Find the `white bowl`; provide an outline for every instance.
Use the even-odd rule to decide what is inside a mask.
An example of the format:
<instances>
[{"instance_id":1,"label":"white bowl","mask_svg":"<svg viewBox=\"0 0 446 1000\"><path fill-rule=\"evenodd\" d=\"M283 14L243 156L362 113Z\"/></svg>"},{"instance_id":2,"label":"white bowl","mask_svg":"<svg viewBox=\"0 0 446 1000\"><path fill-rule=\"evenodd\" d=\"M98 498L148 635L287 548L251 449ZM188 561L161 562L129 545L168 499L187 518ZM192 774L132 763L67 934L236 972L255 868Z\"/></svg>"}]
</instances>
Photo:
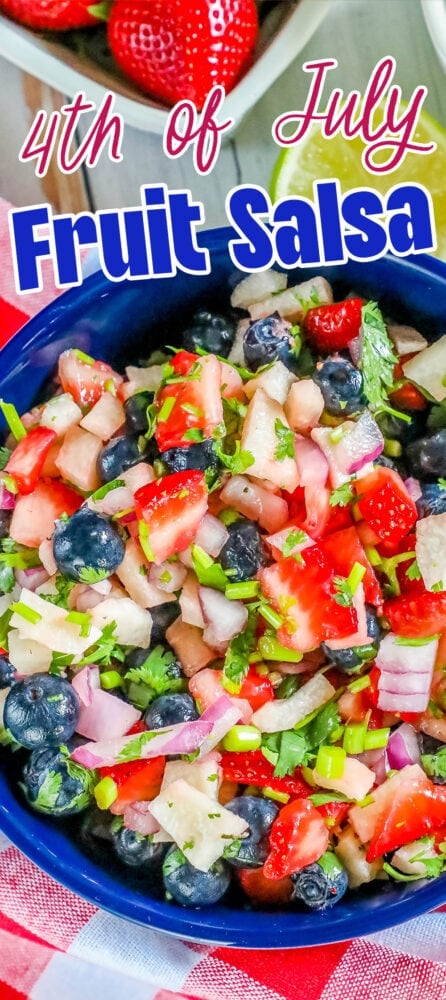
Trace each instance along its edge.
<instances>
[{"instance_id":1,"label":"white bowl","mask_svg":"<svg viewBox=\"0 0 446 1000\"><path fill-rule=\"evenodd\" d=\"M421 5L426 25L430 35L431 40L443 69L446 73L446 0L421 0Z\"/></svg>"},{"instance_id":2,"label":"white bowl","mask_svg":"<svg viewBox=\"0 0 446 1000\"><path fill-rule=\"evenodd\" d=\"M163 134L169 111L162 105L146 97L120 75L109 72L90 58L78 55L61 43L52 41L0 15L0 54L20 68L37 77L62 93L71 97L80 90L86 92L88 98L98 105L106 92L112 90L116 95L115 110L121 114L128 125L144 131ZM280 0L263 22L252 67L225 100L225 111L238 126L240 120L300 52L315 31L330 7L332 0Z\"/></svg>"}]
</instances>

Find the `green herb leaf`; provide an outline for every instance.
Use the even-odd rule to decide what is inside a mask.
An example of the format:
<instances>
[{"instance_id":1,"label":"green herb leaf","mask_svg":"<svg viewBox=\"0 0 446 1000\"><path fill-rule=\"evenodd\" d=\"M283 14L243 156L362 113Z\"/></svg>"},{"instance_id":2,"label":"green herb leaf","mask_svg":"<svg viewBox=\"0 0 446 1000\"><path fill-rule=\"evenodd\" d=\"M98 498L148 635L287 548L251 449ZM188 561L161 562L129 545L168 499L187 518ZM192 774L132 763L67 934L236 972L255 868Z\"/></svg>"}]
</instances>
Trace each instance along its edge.
<instances>
[{"instance_id":1,"label":"green herb leaf","mask_svg":"<svg viewBox=\"0 0 446 1000\"><path fill-rule=\"evenodd\" d=\"M167 855L163 863L162 870L163 868L163 874L167 876L173 873L185 864L187 859L181 850L178 848Z\"/></svg>"},{"instance_id":2,"label":"green herb leaf","mask_svg":"<svg viewBox=\"0 0 446 1000\"><path fill-rule=\"evenodd\" d=\"M9 449L3 446L4 447L0 447L0 471L2 471L6 466L12 453Z\"/></svg>"},{"instance_id":3,"label":"green herb leaf","mask_svg":"<svg viewBox=\"0 0 446 1000\"><path fill-rule=\"evenodd\" d=\"M220 444L215 439L214 449L221 463L234 475L243 474L248 468L254 464L255 460L251 452L247 450L241 450L241 446L240 441L236 441L234 451L231 455L224 452Z\"/></svg>"},{"instance_id":4,"label":"green herb leaf","mask_svg":"<svg viewBox=\"0 0 446 1000\"><path fill-rule=\"evenodd\" d=\"M446 779L446 746L441 748L434 754L422 755L421 760L422 766L430 778L441 778Z\"/></svg>"},{"instance_id":5,"label":"green herb leaf","mask_svg":"<svg viewBox=\"0 0 446 1000\"><path fill-rule=\"evenodd\" d=\"M364 392L372 408L376 409L386 405L389 391L392 387L394 382L393 372L398 359L394 352L394 346L388 335L387 328L377 302L368 302L362 307L361 346L361 367L363 376Z\"/></svg>"},{"instance_id":6,"label":"green herb leaf","mask_svg":"<svg viewBox=\"0 0 446 1000\"><path fill-rule=\"evenodd\" d=\"M75 585L75 581L67 579L63 575L58 574L55 580L56 594L42 594L40 595L43 599L52 604L68 610L68 602L71 592Z\"/></svg>"},{"instance_id":7,"label":"green herb leaf","mask_svg":"<svg viewBox=\"0 0 446 1000\"><path fill-rule=\"evenodd\" d=\"M147 731L140 734L123 747L117 756L117 763L128 762L142 758L144 746L159 734L155 731ZM170 730L165 730L166 734Z\"/></svg>"},{"instance_id":8,"label":"green herb leaf","mask_svg":"<svg viewBox=\"0 0 446 1000\"><path fill-rule=\"evenodd\" d=\"M109 575L107 571L95 569L95 568L86 566L81 569L79 573L79 577L81 582L85 584L93 584L101 581L105 579Z\"/></svg>"},{"instance_id":9,"label":"green herb leaf","mask_svg":"<svg viewBox=\"0 0 446 1000\"><path fill-rule=\"evenodd\" d=\"M110 665L114 659L123 662L125 659L125 653L124 648L117 643L115 634L116 622L112 622L106 625L102 631L100 639L93 645L89 649L84 657L79 661L79 665L97 664Z\"/></svg>"},{"instance_id":10,"label":"green herb leaf","mask_svg":"<svg viewBox=\"0 0 446 1000\"><path fill-rule=\"evenodd\" d=\"M415 558L406 571L406 575L409 580L417 580L421 579L421 573L416 559Z\"/></svg>"},{"instance_id":11,"label":"green herb leaf","mask_svg":"<svg viewBox=\"0 0 446 1000\"><path fill-rule=\"evenodd\" d=\"M282 551L285 558L291 555L300 562L303 561L300 552L293 553L293 550L296 546L304 543L307 537L306 533L301 529L292 529L288 534L282 547Z\"/></svg>"},{"instance_id":12,"label":"green herb leaf","mask_svg":"<svg viewBox=\"0 0 446 1000\"><path fill-rule=\"evenodd\" d=\"M59 772L49 771L45 777L40 787L36 799L32 802L35 809L43 811L53 810L55 806L62 784L62 774Z\"/></svg>"},{"instance_id":13,"label":"green herb leaf","mask_svg":"<svg viewBox=\"0 0 446 1000\"><path fill-rule=\"evenodd\" d=\"M328 503L332 506L346 507L354 498L354 493L353 488L350 482L348 482L339 487L332 492Z\"/></svg>"},{"instance_id":14,"label":"green herb leaf","mask_svg":"<svg viewBox=\"0 0 446 1000\"><path fill-rule=\"evenodd\" d=\"M190 428L183 434L182 439L184 441L199 443L204 442L204 436L203 431L197 428Z\"/></svg>"},{"instance_id":15,"label":"green herb leaf","mask_svg":"<svg viewBox=\"0 0 446 1000\"><path fill-rule=\"evenodd\" d=\"M353 594L348 579L341 576L333 576L333 582L334 588L336 592L333 596L336 603L343 607L349 607L353 605Z\"/></svg>"},{"instance_id":16,"label":"green herb leaf","mask_svg":"<svg viewBox=\"0 0 446 1000\"><path fill-rule=\"evenodd\" d=\"M274 424L275 434L278 440L278 444L274 452L274 456L277 461L283 461L286 457L294 459L295 455L294 448L294 432L288 427L277 417Z\"/></svg>"},{"instance_id":17,"label":"green herb leaf","mask_svg":"<svg viewBox=\"0 0 446 1000\"><path fill-rule=\"evenodd\" d=\"M104 499L107 494L112 491L116 489L121 487L125 487L126 483L123 479L116 479L108 482L98 489L90 496L90 500L94 502Z\"/></svg>"},{"instance_id":18,"label":"green herb leaf","mask_svg":"<svg viewBox=\"0 0 446 1000\"><path fill-rule=\"evenodd\" d=\"M441 592L444 590L443 580L438 581L432 585L431 589L432 593L436 593Z\"/></svg>"},{"instance_id":19,"label":"green herb leaf","mask_svg":"<svg viewBox=\"0 0 446 1000\"><path fill-rule=\"evenodd\" d=\"M402 646L410 646L419 647L427 645L432 642L437 640L440 638L440 634L430 636L417 638L409 638L402 636L395 636L395 644Z\"/></svg>"},{"instance_id":20,"label":"green herb leaf","mask_svg":"<svg viewBox=\"0 0 446 1000\"><path fill-rule=\"evenodd\" d=\"M150 700L163 694L183 691L183 679L177 676L176 661L175 655L158 644L149 654L147 658L140 666L127 670L124 676L126 681L144 685L151 689L152 694Z\"/></svg>"},{"instance_id":21,"label":"green herb leaf","mask_svg":"<svg viewBox=\"0 0 446 1000\"><path fill-rule=\"evenodd\" d=\"M297 732L291 730L282 732L280 736L278 751L278 757L274 771L274 776L280 778L286 775L292 775L297 767L303 764L308 764L312 756L309 752L308 742L303 732Z\"/></svg>"},{"instance_id":22,"label":"green herb leaf","mask_svg":"<svg viewBox=\"0 0 446 1000\"><path fill-rule=\"evenodd\" d=\"M249 668L249 655L253 651L255 643L255 636L257 621L257 615L251 609L248 613L248 621L245 630L233 639L230 643L225 655L222 679L222 684L230 693L235 694L239 691L244 678L248 672Z\"/></svg>"}]
</instances>

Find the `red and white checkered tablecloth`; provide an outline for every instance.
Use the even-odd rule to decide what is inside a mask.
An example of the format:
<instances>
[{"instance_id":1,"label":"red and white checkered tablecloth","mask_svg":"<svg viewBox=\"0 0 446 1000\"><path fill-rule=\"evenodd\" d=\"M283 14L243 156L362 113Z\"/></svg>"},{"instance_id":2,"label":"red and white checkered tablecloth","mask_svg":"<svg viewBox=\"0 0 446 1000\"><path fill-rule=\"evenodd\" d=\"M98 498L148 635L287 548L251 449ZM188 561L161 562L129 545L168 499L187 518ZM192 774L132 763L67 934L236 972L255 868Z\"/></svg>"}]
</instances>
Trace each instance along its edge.
<instances>
[{"instance_id":1,"label":"red and white checkered tablecloth","mask_svg":"<svg viewBox=\"0 0 446 1000\"><path fill-rule=\"evenodd\" d=\"M45 875L0 833L0 1000L103 1000L303 1000L446 1000L446 907L397 927L362 939L321 947L276 951L227 949L188 944L112 916L78 897ZM0 201L0 346L6 342L23 323L56 295L47 271L44 293L22 297L15 292L6 217L7 203Z\"/></svg>"}]
</instances>

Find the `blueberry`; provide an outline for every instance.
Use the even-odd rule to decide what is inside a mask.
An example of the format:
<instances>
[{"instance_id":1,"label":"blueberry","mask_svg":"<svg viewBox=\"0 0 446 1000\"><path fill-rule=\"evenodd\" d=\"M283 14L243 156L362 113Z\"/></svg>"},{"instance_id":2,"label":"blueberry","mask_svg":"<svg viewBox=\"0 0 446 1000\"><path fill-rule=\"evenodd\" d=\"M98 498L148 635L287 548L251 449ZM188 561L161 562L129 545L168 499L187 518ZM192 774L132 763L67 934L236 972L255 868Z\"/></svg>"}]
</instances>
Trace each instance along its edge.
<instances>
[{"instance_id":1,"label":"blueberry","mask_svg":"<svg viewBox=\"0 0 446 1000\"><path fill-rule=\"evenodd\" d=\"M198 347L208 352L225 357L229 355L235 335L235 323L230 317L212 313L204 309L200 309L194 314L190 326L182 333L182 344L185 350L195 353Z\"/></svg>"},{"instance_id":2,"label":"blueberry","mask_svg":"<svg viewBox=\"0 0 446 1000\"><path fill-rule=\"evenodd\" d=\"M55 816L73 815L86 809L92 800L93 779L92 773L78 765L74 765L60 749L51 748L33 749L23 770L23 786L27 800L32 807L38 811Z\"/></svg>"},{"instance_id":3,"label":"blueberry","mask_svg":"<svg viewBox=\"0 0 446 1000\"><path fill-rule=\"evenodd\" d=\"M390 413L381 413L377 418L377 422L384 437L390 439L397 440L404 446L410 443L420 436L424 431L426 423L426 417L424 412L420 411L407 411L400 409L401 413L409 417L410 421L403 420Z\"/></svg>"},{"instance_id":4,"label":"blueberry","mask_svg":"<svg viewBox=\"0 0 446 1000\"><path fill-rule=\"evenodd\" d=\"M195 721L198 717L198 712L194 700L191 695L178 693L161 695L152 702L146 712L144 718L145 723L149 730L157 729L184 722Z\"/></svg>"},{"instance_id":5,"label":"blueberry","mask_svg":"<svg viewBox=\"0 0 446 1000\"><path fill-rule=\"evenodd\" d=\"M206 441L196 443L184 448L180 447L170 449L162 453L162 460L167 466L170 473L178 472L191 469L196 469L204 472L209 469L213 472L217 473L219 469L219 460L216 454L212 440L204 440Z\"/></svg>"},{"instance_id":6,"label":"blueberry","mask_svg":"<svg viewBox=\"0 0 446 1000\"><path fill-rule=\"evenodd\" d=\"M15 682L17 672L16 669L10 661L8 655L6 654L0 654L0 690L11 687Z\"/></svg>"},{"instance_id":7,"label":"blueberry","mask_svg":"<svg viewBox=\"0 0 446 1000\"><path fill-rule=\"evenodd\" d=\"M122 562L125 552L125 544L118 530L109 518L83 506L66 521L57 521L53 537L53 552L55 561L60 572L68 578L87 583L92 583L110 576Z\"/></svg>"},{"instance_id":8,"label":"blueberry","mask_svg":"<svg viewBox=\"0 0 446 1000\"><path fill-rule=\"evenodd\" d=\"M81 844L85 850L97 860L103 863L104 855L104 846L112 843L112 834L111 827L116 818L108 811L101 810L93 803L91 807L84 816L79 831L79 837Z\"/></svg>"},{"instance_id":9,"label":"blueberry","mask_svg":"<svg viewBox=\"0 0 446 1000\"><path fill-rule=\"evenodd\" d=\"M147 408L153 402L154 396L153 392L147 390L143 390L130 397L124 402L124 406L126 429L128 435L141 434L145 434L148 429Z\"/></svg>"},{"instance_id":10,"label":"blueberry","mask_svg":"<svg viewBox=\"0 0 446 1000\"><path fill-rule=\"evenodd\" d=\"M168 851L163 864L163 879L166 893L182 906L189 907L198 907L214 905L221 899L227 890L231 880L229 866L221 859L217 860L209 871L205 872L199 870L189 863L177 846Z\"/></svg>"},{"instance_id":11,"label":"blueberry","mask_svg":"<svg viewBox=\"0 0 446 1000\"><path fill-rule=\"evenodd\" d=\"M254 371L260 367L271 363L278 359L287 367L293 370L297 359L292 350L293 342L290 333L290 325L280 317L279 313L275 311L272 315L253 321L244 333L243 346L245 361L248 367Z\"/></svg>"},{"instance_id":12,"label":"blueberry","mask_svg":"<svg viewBox=\"0 0 446 1000\"><path fill-rule=\"evenodd\" d=\"M422 494L416 502L418 515L421 519L431 515L438 515L446 512L446 489L435 483L428 483L421 486Z\"/></svg>"},{"instance_id":13,"label":"blueberry","mask_svg":"<svg viewBox=\"0 0 446 1000\"><path fill-rule=\"evenodd\" d=\"M307 866L291 876L294 885L292 898L297 901L301 901L309 908L313 910L329 909L342 898L348 887L348 875L341 863L333 852L327 851L317 862Z\"/></svg>"},{"instance_id":14,"label":"blueberry","mask_svg":"<svg viewBox=\"0 0 446 1000\"><path fill-rule=\"evenodd\" d=\"M164 846L162 843L154 844L151 838L140 834L122 826L116 831L112 832L112 840L114 849L121 862L131 867L143 867L152 866L161 862L164 852Z\"/></svg>"},{"instance_id":15,"label":"blueberry","mask_svg":"<svg viewBox=\"0 0 446 1000\"><path fill-rule=\"evenodd\" d=\"M446 427L431 434L418 439L407 446L405 455L411 474L423 481L432 481L446 476Z\"/></svg>"},{"instance_id":16,"label":"blueberry","mask_svg":"<svg viewBox=\"0 0 446 1000\"><path fill-rule=\"evenodd\" d=\"M0 510L0 540L9 536L9 530L12 517L12 510Z\"/></svg>"},{"instance_id":17,"label":"blueberry","mask_svg":"<svg viewBox=\"0 0 446 1000\"><path fill-rule=\"evenodd\" d=\"M241 840L236 855L228 856L228 863L237 868L257 868L263 865L269 853L268 835L272 825L279 811L279 807L271 800L249 795L245 795L237 797L226 804L226 808L246 821L249 826L249 835Z\"/></svg>"},{"instance_id":18,"label":"blueberry","mask_svg":"<svg viewBox=\"0 0 446 1000\"><path fill-rule=\"evenodd\" d=\"M321 648L329 661L342 671L346 672L355 671L366 662L374 658L377 653L382 632L375 610L372 605L366 605L367 631L368 636L371 640L370 644L358 647L350 647L338 649L331 649L324 643L321 644Z\"/></svg>"},{"instance_id":19,"label":"blueberry","mask_svg":"<svg viewBox=\"0 0 446 1000\"><path fill-rule=\"evenodd\" d=\"M383 454L381 454L374 460L374 464L391 469L395 470L400 475L403 480L407 478L408 474L406 469L402 462L398 459L393 459Z\"/></svg>"},{"instance_id":20,"label":"blueberry","mask_svg":"<svg viewBox=\"0 0 446 1000\"><path fill-rule=\"evenodd\" d=\"M165 634L170 625L181 615L181 608L177 600L161 604L151 609L152 622L151 645L153 647L161 643L166 645L165 638Z\"/></svg>"},{"instance_id":21,"label":"blueberry","mask_svg":"<svg viewBox=\"0 0 446 1000\"><path fill-rule=\"evenodd\" d=\"M42 673L37 673L27 677L13 686L6 698L4 709L4 725L19 744L31 750L47 747L56 747L67 742L75 731L80 711L80 700L74 689L68 681L60 677Z\"/></svg>"},{"instance_id":22,"label":"blueberry","mask_svg":"<svg viewBox=\"0 0 446 1000\"><path fill-rule=\"evenodd\" d=\"M254 576L262 566L266 565L268 559L262 536L255 522L245 519L239 519L226 526L229 536L219 554L219 561L225 571L231 570L231 582L241 582Z\"/></svg>"},{"instance_id":23,"label":"blueberry","mask_svg":"<svg viewBox=\"0 0 446 1000\"><path fill-rule=\"evenodd\" d=\"M363 391L363 379L359 370L348 360L341 358L334 360L329 358L322 363L318 364L312 378L320 388L324 401L325 408L330 415L346 417L364 408L367 402Z\"/></svg>"},{"instance_id":24,"label":"blueberry","mask_svg":"<svg viewBox=\"0 0 446 1000\"><path fill-rule=\"evenodd\" d=\"M97 462L97 471L100 478L103 483L109 482L119 477L126 470L141 462L152 460L155 456L154 443L138 436L123 435L112 439L106 444L99 454Z\"/></svg>"}]
</instances>

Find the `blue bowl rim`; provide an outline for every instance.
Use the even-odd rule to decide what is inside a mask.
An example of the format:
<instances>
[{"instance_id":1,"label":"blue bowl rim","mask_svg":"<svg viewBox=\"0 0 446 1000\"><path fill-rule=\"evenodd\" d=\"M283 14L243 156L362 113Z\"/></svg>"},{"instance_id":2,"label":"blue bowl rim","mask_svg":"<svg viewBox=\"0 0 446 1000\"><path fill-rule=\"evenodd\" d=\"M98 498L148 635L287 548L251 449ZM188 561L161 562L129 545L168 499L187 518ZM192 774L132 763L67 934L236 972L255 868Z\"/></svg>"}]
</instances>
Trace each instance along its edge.
<instances>
[{"instance_id":1,"label":"blue bowl rim","mask_svg":"<svg viewBox=\"0 0 446 1000\"><path fill-rule=\"evenodd\" d=\"M149 897L141 897L123 885L124 902L116 903L119 892L116 881L86 855L82 855L82 871L75 863L67 865L62 856L48 849L45 843L29 836L29 827L42 822L42 815L32 816L7 787L5 798L0 803L0 829L26 856L51 877L92 904L120 917L184 940L230 947L258 949L260 939L264 949L289 949L333 943L373 933L397 925L446 903L446 876L418 886L415 893L409 895L403 891L393 900L386 899L385 904L359 914L353 901L352 914L337 918L337 909L316 913L230 910L226 908L223 913L231 920L220 919L221 908L186 910ZM89 301L93 288L98 296L110 289L111 282L101 273L96 272L85 279L81 286L66 291L25 324L0 351L0 362L8 365L22 348L28 349L44 330L57 321L62 307L65 318L71 309L78 311L80 303ZM446 263L424 254L401 258L388 255L389 262L409 266L419 272L446 280ZM236 234L229 226L202 232L200 242L208 247L211 253L220 249L223 240L227 242ZM299 936L299 943L287 940L295 934ZM272 942L267 935L277 935ZM79 850L74 843L73 851Z\"/></svg>"}]
</instances>

